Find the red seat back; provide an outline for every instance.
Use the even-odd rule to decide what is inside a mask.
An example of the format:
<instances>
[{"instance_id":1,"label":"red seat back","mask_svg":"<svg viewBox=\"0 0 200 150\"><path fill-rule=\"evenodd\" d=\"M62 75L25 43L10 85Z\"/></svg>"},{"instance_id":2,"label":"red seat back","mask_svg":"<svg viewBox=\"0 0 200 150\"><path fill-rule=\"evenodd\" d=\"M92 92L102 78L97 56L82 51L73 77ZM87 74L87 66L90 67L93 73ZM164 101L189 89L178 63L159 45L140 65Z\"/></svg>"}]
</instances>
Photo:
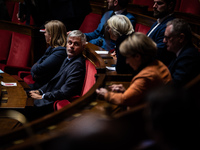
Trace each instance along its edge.
<instances>
[{"instance_id":1,"label":"red seat back","mask_svg":"<svg viewBox=\"0 0 200 150\"><path fill-rule=\"evenodd\" d=\"M148 6L148 9L151 10L153 9L154 1L152 0L133 0L132 3L136 5L139 5Z\"/></svg>"},{"instance_id":2,"label":"red seat back","mask_svg":"<svg viewBox=\"0 0 200 150\"><path fill-rule=\"evenodd\" d=\"M85 62L86 66L86 70L84 82L82 91L81 96L82 96L89 91L89 90L95 83L96 82L95 75L97 72L96 68L95 67L92 63L93 62L90 62L87 58Z\"/></svg>"},{"instance_id":3,"label":"red seat back","mask_svg":"<svg viewBox=\"0 0 200 150\"><path fill-rule=\"evenodd\" d=\"M95 67L87 58L85 62L86 66L86 70L85 77L82 90L81 95L82 96L87 93L90 89L95 83L96 82L95 75L97 72ZM67 100L58 100L54 102L54 110L58 110L71 103ZM71 101L72 99L72 101L80 97L81 96L73 96L75 97L72 97Z\"/></svg>"},{"instance_id":4,"label":"red seat back","mask_svg":"<svg viewBox=\"0 0 200 150\"><path fill-rule=\"evenodd\" d=\"M97 30L98 25L100 22L102 16L98 14L93 13L89 13L85 18L79 29L81 31L84 33L93 32L96 28Z\"/></svg>"},{"instance_id":5,"label":"red seat back","mask_svg":"<svg viewBox=\"0 0 200 150\"><path fill-rule=\"evenodd\" d=\"M30 57L31 49L31 36L25 35L26 34L22 34L15 32L13 32L12 37L11 45L9 54L7 62L7 65L12 66L22 67L26 67L29 66Z\"/></svg>"},{"instance_id":6,"label":"red seat back","mask_svg":"<svg viewBox=\"0 0 200 150\"><path fill-rule=\"evenodd\" d=\"M150 27L148 26L142 25L144 24L136 23L135 28L135 32L141 32L145 34L150 30Z\"/></svg>"},{"instance_id":7,"label":"red seat back","mask_svg":"<svg viewBox=\"0 0 200 150\"><path fill-rule=\"evenodd\" d=\"M196 15L200 15L200 1L198 0L190 0L192 1L185 0L181 0L179 11L181 12L195 14Z\"/></svg>"},{"instance_id":8,"label":"red seat back","mask_svg":"<svg viewBox=\"0 0 200 150\"><path fill-rule=\"evenodd\" d=\"M5 61L5 63L7 59L9 54L11 41L12 36L12 32L7 30L0 30L0 42L1 40L0 45L0 61Z\"/></svg>"}]
</instances>

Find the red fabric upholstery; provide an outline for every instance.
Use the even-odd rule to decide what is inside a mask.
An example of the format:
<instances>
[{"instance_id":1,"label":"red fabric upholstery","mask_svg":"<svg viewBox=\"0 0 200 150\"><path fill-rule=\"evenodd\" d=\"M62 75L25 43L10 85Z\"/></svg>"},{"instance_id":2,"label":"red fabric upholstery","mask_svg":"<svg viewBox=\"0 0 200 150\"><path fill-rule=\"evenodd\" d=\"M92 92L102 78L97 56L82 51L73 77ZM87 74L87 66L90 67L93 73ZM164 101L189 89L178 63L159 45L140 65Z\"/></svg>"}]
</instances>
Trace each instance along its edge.
<instances>
[{"instance_id":1,"label":"red fabric upholstery","mask_svg":"<svg viewBox=\"0 0 200 150\"><path fill-rule=\"evenodd\" d=\"M34 84L35 82L32 77L33 76L29 75L23 78L23 80L28 84Z\"/></svg>"},{"instance_id":2,"label":"red fabric upholstery","mask_svg":"<svg viewBox=\"0 0 200 150\"><path fill-rule=\"evenodd\" d=\"M179 10L180 12L189 13L197 15L200 15L200 4L199 0L190 0L192 1L185 0L181 0L181 2Z\"/></svg>"},{"instance_id":3,"label":"red fabric upholstery","mask_svg":"<svg viewBox=\"0 0 200 150\"><path fill-rule=\"evenodd\" d=\"M141 5L148 6L148 9L151 10L153 9L154 1L152 0L133 0L132 3L136 5Z\"/></svg>"},{"instance_id":4,"label":"red fabric upholstery","mask_svg":"<svg viewBox=\"0 0 200 150\"><path fill-rule=\"evenodd\" d=\"M6 0L5 3L6 6L10 17L11 19L13 14L15 2L11 1L8 1Z\"/></svg>"},{"instance_id":5,"label":"red fabric upholstery","mask_svg":"<svg viewBox=\"0 0 200 150\"><path fill-rule=\"evenodd\" d=\"M82 96L88 92L89 90L95 83L96 82L95 75L97 72L95 67L87 58L85 62L86 64L86 70L85 77L82 90L81 95ZM54 102L54 110L58 110L71 103L67 100L58 100ZM76 96L72 97L73 98L69 100L72 101L80 97L81 96Z\"/></svg>"},{"instance_id":6,"label":"red fabric upholstery","mask_svg":"<svg viewBox=\"0 0 200 150\"><path fill-rule=\"evenodd\" d=\"M14 66L23 67L27 67L30 59L31 42L31 36L26 35L14 32L13 32L11 44L9 56L7 61L7 65Z\"/></svg>"},{"instance_id":7,"label":"red fabric upholstery","mask_svg":"<svg viewBox=\"0 0 200 150\"><path fill-rule=\"evenodd\" d=\"M136 5L141 5L148 6L148 10L152 11L153 9L154 1L152 0L133 0L132 3ZM180 1L182 0L176 0L176 5L175 10L178 11L180 6Z\"/></svg>"},{"instance_id":8,"label":"red fabric upholstery","mask_svg":"<svg viewBox=\"0 0 200 150\"><path fill-rule=\"evenodd\" d=\"M98 25L100 22L102 16L98 14L92 13L91 13L87 15L84 20L79 29L81 31L84 33L93 32L96 28L97 30Z\"/></svg>"},{"instance_id":9,"label":"red fabric upholstery","mask_svg":"<svg viewBox=\"0 0 200 150\"><path fill-rule=\"evenodd\" d=\"M54 110L58 110L71 103L67 100L58 100L54 102ZM81 96L76 95L78 96L73 96L70 100L70 101L74 101L76 99L80 97Z\"/></svg>"},{"instance_id":10,"label":"red fabric upholstery","mask_svg":"<svg viewBox=\"0 0 200 150\"><path fill-rule=\"evenodd\" d=\"M11 42L12 32L10 31L4 30L0 30L0 61L2 61L2 60L6 62L7 59L9 54Z\"/></svg>"},{"instance_id":11,"label":"red fabric upholstery","mask_svg":"<svg viewBox=\"0 0 200 150\"><path fill-rule=\"evenodd\" d=\"M86 70L84 82L82 92L81 94L82 96L89 91L89 90L95 83L96 82L95 75L97 72L95 67L87 58L86 60Z\"/></svg>"},{"instance_id":12,"label":"red fabric upholstery","mask_svg":"<svg viewBox=\"0 0 200 150\"><path fill-rule=\"evenodd\" d=\"M179 11L180 7L180 4L182 0L176 0L176 4L175 11Z\"/></svg>"},{"instance_id":13,"label":"red fabric upholstery","mask_svg":"<svg viewBox=\"0 0 200 150\"><path fill-rule=\"evenodd\" d=\"M135 32L141 32L145 34L150 30L150 27L146 26L142 24L136 23L135 30Z\"/></svg>"}]
</instances>

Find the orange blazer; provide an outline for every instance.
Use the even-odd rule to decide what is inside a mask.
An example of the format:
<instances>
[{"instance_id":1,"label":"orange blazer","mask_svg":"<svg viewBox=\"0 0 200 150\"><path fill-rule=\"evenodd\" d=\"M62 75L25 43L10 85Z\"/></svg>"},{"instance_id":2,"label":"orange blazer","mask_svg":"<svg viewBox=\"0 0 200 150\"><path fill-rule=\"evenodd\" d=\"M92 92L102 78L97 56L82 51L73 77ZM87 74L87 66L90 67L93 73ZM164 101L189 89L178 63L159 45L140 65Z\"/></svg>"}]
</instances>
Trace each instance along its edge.
<instances>
[{"instance_id":1,"label":"orange blazer","mask_svg":"<svg viewBox=\"0 0 200 150\"><path fill-rule=\"evenodd\" d=\"M172 80L172 78L170 73L168 69L161 61L156 60L154 61L144 68L135 76L133 78L128 89L123 93L121 93L109 92L105 94L105 100L106 100L114 104L120 105L124 105L132 107L139 103L141 103L143 98L144 98L146 92L157 86L161 86L170 83Z\"/></svg>"}]
</instances>

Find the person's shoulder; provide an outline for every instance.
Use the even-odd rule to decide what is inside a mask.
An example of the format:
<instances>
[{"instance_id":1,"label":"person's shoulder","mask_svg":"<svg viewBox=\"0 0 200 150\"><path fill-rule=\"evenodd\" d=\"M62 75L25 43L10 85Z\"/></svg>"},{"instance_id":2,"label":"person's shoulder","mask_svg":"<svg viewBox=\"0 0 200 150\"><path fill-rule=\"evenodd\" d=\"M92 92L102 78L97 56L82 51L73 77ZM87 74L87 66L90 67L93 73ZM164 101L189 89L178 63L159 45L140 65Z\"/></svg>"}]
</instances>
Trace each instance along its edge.
<instances>
[{"instance_id":1,"label":"person's shoulder","mask_svg":"<svg viewBox=\"0 0 200 150\"><path fill-rule=\"evenodd\" d=\"M184 47L180 53L179 56L181 57L182 56L186 56L184 55L188 56L191 56L200 57L200 53L197 48L193 45L189 45L185 47Z\"/></svg>"},{"instance_id":2,"label":"person's shoulder","mask_svg":"<svg viewBox=\"0 0 200 150\"><path fill-rule=\"evenodd\" d=\"M111 15L113 12L113 10L109 10L105 12L103 16Z\"/></svg>"},{"instance_id":3,"label":"person's shoulder","mask_svg":"<svg viewBox=\"0 0 200 150\"><path fill-rule=\"evenodd\" d=\"M58 47L53 48L53 50L66 50L66 47L60 46L56 46Z\"/></svg>"}]
</instances>

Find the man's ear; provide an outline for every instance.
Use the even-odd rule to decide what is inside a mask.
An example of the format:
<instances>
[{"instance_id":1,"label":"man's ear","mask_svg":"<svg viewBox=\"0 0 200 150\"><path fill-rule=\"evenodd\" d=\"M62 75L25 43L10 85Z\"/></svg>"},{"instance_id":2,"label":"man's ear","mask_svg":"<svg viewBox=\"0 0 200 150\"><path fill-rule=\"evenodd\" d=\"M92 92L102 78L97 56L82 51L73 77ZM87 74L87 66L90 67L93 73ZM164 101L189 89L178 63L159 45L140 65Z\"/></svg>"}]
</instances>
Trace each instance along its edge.
<instances>
[{"instance_id":1,"label":"man's ear","mask_svg":"<svg viewBox=\"0 0 200 150\"><path fill-rule=\"evenodd\" d=\"M114 6L117 6L118 4L118 0L114 0Z\"/></svg>"},{"instance_id":2,"label":"man's ear","mask_svg":"<svg viewBox=\"0 0 200 150\"><path fill-rule=\"evenodd\" d=\"M179 39L180 43L183 43L185 40L185 34L183 33L182 32L179 36L180 41Z\"/></svg>"},{"instance_id":3,"label":"man's ear","mask_svg":"<svg viewBox=\"0 0 200 150\"><path fill-rule=\"evenodd\" d=\"M136 59L140 60L141 59L141 55L140 54L136 54L135 57Z\"/></svg>"}]
</instances>

